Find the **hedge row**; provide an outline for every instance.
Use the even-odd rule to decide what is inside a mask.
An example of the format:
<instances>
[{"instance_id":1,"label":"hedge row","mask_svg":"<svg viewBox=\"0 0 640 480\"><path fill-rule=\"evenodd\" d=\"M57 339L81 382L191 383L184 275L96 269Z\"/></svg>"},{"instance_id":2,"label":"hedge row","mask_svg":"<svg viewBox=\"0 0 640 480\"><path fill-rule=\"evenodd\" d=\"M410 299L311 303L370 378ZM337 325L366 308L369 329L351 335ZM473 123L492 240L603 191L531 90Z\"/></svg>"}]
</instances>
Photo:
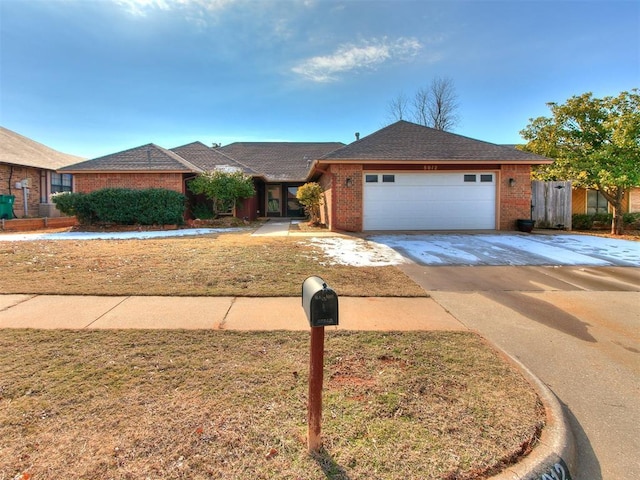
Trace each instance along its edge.
<instances>
[{"instance_id":1,"label":"hedge row","mask_svg":"<svg viewBox=\"0 0 640 480\"><path fill-rule=\"evenodd\" d=\"M613 219L612 214L574 214L572 217L572 229L579 230L606 229L610 227ZM633 213L627 213L623 214L623 223L626 229L640 229L640 212L635 212Z\"/></svg>"},{"instance_id":2,"label":"hedge row","mask_svg":"<svg viewBox=\"0 0 640 480\"><path fill-rule=\"evenodd\" d=\"M119 188L106 188L86 194L82 193L63 193L54 195L52 201L61 212L68 215L75 215L80 223L87 225L98 223L105 223L127 225L159 225L182 224L184 220L183 216L185 208L186 197L178 192L162 189L152 189L138 190Z\"/></svg>"}]
</instances>

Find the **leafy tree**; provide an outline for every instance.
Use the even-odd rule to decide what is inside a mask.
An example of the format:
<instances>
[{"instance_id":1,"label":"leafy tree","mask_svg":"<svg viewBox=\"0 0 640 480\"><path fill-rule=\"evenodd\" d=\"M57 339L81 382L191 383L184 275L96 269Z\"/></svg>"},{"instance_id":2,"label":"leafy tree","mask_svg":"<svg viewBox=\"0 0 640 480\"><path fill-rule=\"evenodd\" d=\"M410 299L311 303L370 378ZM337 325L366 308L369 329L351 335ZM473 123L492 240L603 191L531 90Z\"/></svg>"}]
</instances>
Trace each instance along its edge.
<instances>
[{"instance_id":1,"label":"leafy tree","mask_svg":"<svg viewBox=\"0 0 640 480\"><path fill-rule=\"evenodd\" d=\"M255 193L255 189L253 183L252 178L240 171L213 170L199 175L190 182L189 189L196 194L203 194L208 198L213 201L213 211L215 216L230 211L237 204L239 200L252 197Z\"/></svg>"},{"instance_id":2,"label":"leafy tree","mask_svg":"<svg viewBox=\"0 0 640 480\"><path fill-rule=\"evenodd\" d=\"M529 142L522 149L556 159L552 165L538 167L533 177L541 180L569 180L576 186L600 191L613 208L612 234L621 234L623 230L623 216L622 205L629 188L640 186L640 95L637 88L629 92L622 92L616 97L594 98L591 92L569 98L564 104L548 103L552 116L530 119L529 125L519 133Z\"/></svg>"},{"instance_id":3,"label":"leafy tree","mask_svg":"<svg viewBox=\"0 0 640 480\"><path fill-rule=\"evenodd\" d=\"M314 182L310 182L299 187L296 196L300 203L304 206L306 211L310 218L310 223L317 226L320 222L320 207L322 199L323 191L321 186Z\"/></svg>"},{"instance_id":4,"label":"leafy tree","mask_svg":"<svg viewBox=\"0 0 640 480\"><path fill-rule=\"evenodd\" d=\"M411 118L415 123L440 130L449 131L458 123L459 117L456 112L458 108L457 97L455 90L455 85L452 79L438 77L433 79L429 86L421 88L416 92L411 100L402 93L390 101L387 107L387 117L392 122Z\"/></svg>"}]
</instances>

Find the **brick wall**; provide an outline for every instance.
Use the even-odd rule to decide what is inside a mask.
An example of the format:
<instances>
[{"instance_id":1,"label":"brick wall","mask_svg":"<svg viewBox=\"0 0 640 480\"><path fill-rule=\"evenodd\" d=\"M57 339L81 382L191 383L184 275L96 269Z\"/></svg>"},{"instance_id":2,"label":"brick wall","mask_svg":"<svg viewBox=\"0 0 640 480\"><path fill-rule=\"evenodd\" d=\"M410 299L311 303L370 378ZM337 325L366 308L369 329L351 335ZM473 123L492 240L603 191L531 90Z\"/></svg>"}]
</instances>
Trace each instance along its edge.
<instances>
[{"instance_id":1,"label":"brick wall","mask_svg":"<svg viewBox=\"0 0 640 480\"><path fill-rule=\"evenodd\" d=\"M22 219L0 220L0 230L9 232L22 231L27 231L51 229L70 227L78 224L76 217L59 217L55 218L34 218Z\"/></svg>"},{"instance_id":2,"label":"brick wall","mask_svg":"<svg viewBox=\"0 0 640 480\"><path fill-rule=\"evenodd\" d=\"M40 195L40 169L20 166L11 166L7 164L0 164L0 194L5 195L14 195L15 199L13 207L13 211L16 217L20 218L24 217L24 202L23 189L15 189L15 183L29 178L31 186L28 190L27 205L27 213L30 217L39 215Z\"/></svg>"},{"instance_id":3,"label":"brick wall","mask_svg":"<svg viewBox=\"0 0 640 480\"><path fill-rule=\"evenodd\" d=\"M183 194L183 185L182 174L178 173L78 173L74 174L74 191L83 193L87 193L104 188L129 188L134 189L161 188L176 191Z\"/></svg>"},{"instance_id":4,"label":"brick wall","mask_svg":"<svg viewBox=\"0 0 640 480\"><path fill-rule=\"evenodd\" d=\"M322 212L322 221L328 224L332 230L362 231L363 225L363 170L362 165L331 165L319 181L325 191L325 206ZM531 169L529 165L503 165L501 168L500 183L498 187L499 197L498 207L499 230L516 230L516 219L529 219L531 215ZM514 180L513 186L510 185L509 178Z\"/></svg>"},{"instance_id":5,"label":"brick wall","mask_svg":"<svg viewBox=\"0 0 640 480\"><path fill-rule=\"evenodd\" d=\"M320 222L330 227L331 228L333 217L331 210L333 197L331 188L333 184L332 174L325 172L317 182L323 188L323 197L320 209Z\"/></svg>"},{"instance_id":6,"label":"brick wall","mask_svg":"<svg viewBox=\"0 0 640 480\"><path fill-rule=\"evenodd\" d=\"M363 214L363 170L362 165L332 165L330 170L333 174L334 186L332 190L332 201L336 203L332 207L332 212L335 217L330 225L332 230L339 230L355 232L362 231L363 225L362 212Z\"/></svg>"},{"instance_id":7,"label":"brick wall","mask_svg":"<svg viewBox=\"0 0 640 480\"><path fill-rule=\"evenodd\" d=\"M531 167L528 165L501 165L501 172L499 190L499 230L516 230L516 219L527 219L531 218ZM510 178L515 181L512 187L510 184Z\"/></svg>"}]
</instances>

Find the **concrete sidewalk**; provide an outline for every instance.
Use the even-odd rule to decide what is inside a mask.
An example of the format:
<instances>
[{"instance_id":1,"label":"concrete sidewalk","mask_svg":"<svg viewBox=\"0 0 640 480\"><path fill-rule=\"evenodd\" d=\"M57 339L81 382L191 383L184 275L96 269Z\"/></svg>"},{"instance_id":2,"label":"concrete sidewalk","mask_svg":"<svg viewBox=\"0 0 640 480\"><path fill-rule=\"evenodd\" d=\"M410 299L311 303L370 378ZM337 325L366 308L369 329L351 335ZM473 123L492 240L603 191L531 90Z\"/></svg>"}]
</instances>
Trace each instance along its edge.
<instances>
[{"instance_id":1,"label":"concrete sidewalk","mask_svg":"<svg viewBox=\"0 0 640 480\"><path fill-rule=\"evenodd\" d=\"M168 297L146 296L78 296L38 295L0 295L0 328L77 329L201 329L224 330L309 330L309 325L298 297L249 298L245 297ZM447 312L431 298L398 298L340 297L339 302L339 326L330 328L353 330L403 331L412 330L468 330L465 326Z\"/></svg>"},{"instance_id":2,"label":"concrete sidewalk","mask_svg":"<svg viewBox=\"0 0 640 480\"><path fill-rule=\"evenodd\" d=\"M310 330L299 297L256 298L234 297L82 296L37 295L13 295L0 295L0 328L73 329L194 329L258 331L263 330ZM468 331L467 327L430 297L408 298L343 297L339 299L339 326L325 328L334 329L382 331L436 330ZM552 392L518 361L511 358L536 390L547 410L547 423L537 447L517 464L510 466L491 480L538 480L543 474L565 467L564 461L573 469L574 446L573 437L564 418L560 404Z\"/></svg>"}]
</instances>

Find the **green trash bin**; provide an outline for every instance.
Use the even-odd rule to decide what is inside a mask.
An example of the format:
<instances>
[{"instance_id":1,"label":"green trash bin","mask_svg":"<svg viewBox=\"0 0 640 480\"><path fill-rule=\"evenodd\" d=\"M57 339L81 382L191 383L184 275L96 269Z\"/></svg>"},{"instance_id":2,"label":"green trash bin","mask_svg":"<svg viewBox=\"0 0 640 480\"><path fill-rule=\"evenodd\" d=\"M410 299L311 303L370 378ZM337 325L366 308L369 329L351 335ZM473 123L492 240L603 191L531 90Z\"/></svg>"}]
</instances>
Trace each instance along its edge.
<instances>
[{"instance_id":1,"label":"green trash bin","mask_svg":"<svg viewBox=\"0 0 640 480\"><path fill-rule=\"evenodd\" d=\"M0 195L0 219L13 219L13 207L15 196L13 195Z\"/></svg>"}]
</instances>

